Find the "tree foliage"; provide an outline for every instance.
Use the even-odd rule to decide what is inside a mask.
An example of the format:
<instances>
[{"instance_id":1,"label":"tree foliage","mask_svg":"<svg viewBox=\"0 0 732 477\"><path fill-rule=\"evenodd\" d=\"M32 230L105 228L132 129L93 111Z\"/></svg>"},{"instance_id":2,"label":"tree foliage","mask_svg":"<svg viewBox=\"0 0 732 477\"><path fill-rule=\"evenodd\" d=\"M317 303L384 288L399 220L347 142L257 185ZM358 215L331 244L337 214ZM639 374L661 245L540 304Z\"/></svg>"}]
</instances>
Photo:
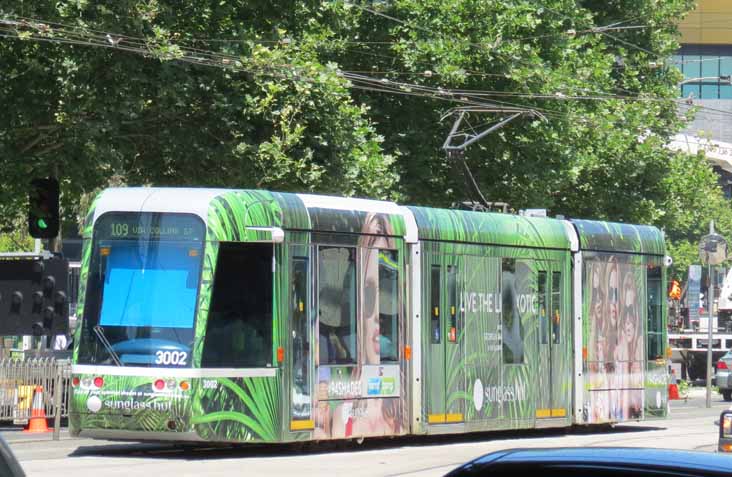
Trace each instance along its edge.
<instances>
[{"instance_id":1,"label":"tree foliage","mask_svg":"<svg viewBox=\"0 0 732 477\"><path fill-rule=\"evenodd\" d=\"M33 18L50 28L48 41L1 38L0 55L5 75L0 83L0 99L9 113L0 118L0 166L4 172L0 203L5 213L21 210L27 183L31 177L57 173L62 182L64 201L69 217L81 195L108 185L112 180L130 185L184 185L268 188L282 190L306 190L387 198L395 188L397 177L364 106L353 101L343 79L319 59L314 47L323 27L306 2L167 2L130 0L103 4L82 1L40 2L7 2L0 7L6 19ZM307 71L316 81L301 82L295 74L268 75L178 62L178 44L241 55L249 63L280 64L279 70ZM83 36L112 34L110 44L119 40L117 49L63 43L62 29ZM144 45L145 56L119 48L136 43ZM279 40L290 34L303 39L291 47ZM28 33L19 25L19 35Z\"/></svg>"},{"instance_id":2,"label":"tree foliage","mask_svg":"<svg viewBox=\"0 0 732 477\"><path fill-rule=\"evenodd\" d=\"M665 147L684 122L675 102L681 75L668 59L678 49L676 23L692 6L692 0L395 0L388 2L318 2L302 0L209 1L129 0L106 3L65 0L57 2L0 1L2 18L31 18L48 25L51 33L15 26L18 38L1 38L0 55L5 74L0 82L0 98L9 113L0 118L0 167L7 171L0 194L0 207L7 218L20 209L26 181L56 168L62 180L67 215L76 215L80 197L109 184L200 185L310 191L393 199L442 206L472 197L459 163L440 150L455 116L440 119L452 107L466 103L532 109L542 116L523 116L472 146L464 157L488 200L508 201L514 209L540 207L568 216L654 224L664 228L674 252L683 254L715 217L722 232L732 233L731 215L704 158L674 153ZM109 49L59 42L59 28L77 35L111 35ZM184 61L184 49L222 55L220 64L205 66ZM470 114L470 125L478 130L502 115ZM352 72L379 79L369 87L350 80L340 72ZM420 86L440 89L444 94L418 94ZM145 55L127 50L135 44Z\"/></svg>"}]
</instances>

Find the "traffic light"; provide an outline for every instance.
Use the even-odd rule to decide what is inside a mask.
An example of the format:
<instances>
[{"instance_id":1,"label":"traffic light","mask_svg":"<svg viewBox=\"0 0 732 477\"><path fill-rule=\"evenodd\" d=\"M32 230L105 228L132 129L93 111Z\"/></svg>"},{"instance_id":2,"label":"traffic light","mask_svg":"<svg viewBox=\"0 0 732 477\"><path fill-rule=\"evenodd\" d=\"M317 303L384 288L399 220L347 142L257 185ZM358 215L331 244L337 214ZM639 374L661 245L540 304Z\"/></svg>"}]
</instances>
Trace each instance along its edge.
<instances>
[{"instance_id":1,"label":"traffic light","mask_svg":"<svg viewBox=\"0 0 732 477\"><path fill-rule=\"evenodd\" d=\"M45 239L49 239L57 237L60 223L59 216L59 184L57 180L53 178L38 178L31 181L31 187L29 193L29 202L28 225L30 235L34 238Z\"/></svg>"}]
</instances>

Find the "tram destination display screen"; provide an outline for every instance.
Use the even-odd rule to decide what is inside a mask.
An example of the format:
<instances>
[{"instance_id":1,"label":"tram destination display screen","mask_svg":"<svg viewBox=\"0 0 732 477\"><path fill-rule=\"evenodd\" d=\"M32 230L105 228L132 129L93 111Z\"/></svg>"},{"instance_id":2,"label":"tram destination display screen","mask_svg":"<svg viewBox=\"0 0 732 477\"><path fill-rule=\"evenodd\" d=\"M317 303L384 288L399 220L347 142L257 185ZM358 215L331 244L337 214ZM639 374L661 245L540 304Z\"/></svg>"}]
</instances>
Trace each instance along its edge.
<instances>
[{"instance_id":1,"label":"tram destination display screen","mask_svg":"<svg viewBox=\"0 0 732 477\"><path fill-rule=\"evenodd\" d=\"M184 214L167 215L155 214L121 213L115 213L101 217L96 227L95 236L98 240L112 239L131 240L172 240L203 241L203 228L199 218L195 216Z\"/></svg>"}]
</instances>

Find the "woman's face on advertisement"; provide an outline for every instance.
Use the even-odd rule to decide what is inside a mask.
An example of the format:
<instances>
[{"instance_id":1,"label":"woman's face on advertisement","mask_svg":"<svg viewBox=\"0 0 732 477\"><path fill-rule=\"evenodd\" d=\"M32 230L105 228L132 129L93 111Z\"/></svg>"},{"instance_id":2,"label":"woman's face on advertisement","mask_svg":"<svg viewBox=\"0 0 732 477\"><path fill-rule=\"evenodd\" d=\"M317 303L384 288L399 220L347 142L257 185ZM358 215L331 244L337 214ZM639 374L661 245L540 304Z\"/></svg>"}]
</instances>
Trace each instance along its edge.
<instances>
[{"instance_id":1,"label":"woman's face on advertisement","mask_svg":"<svg viewBox=\"0 0 732 477\"><path fill-rule=\"evenodd\" d=\"M599 361L606 361L606 341L604 335L598 335L596 338L596 354L595 359Z\"/></svg>"},{"instance_id":2,"label":"woman's face on advertisement","mask_svg":"<svg viewBox=\"0 0 732 477\"><path fill-rule=\"evenodd\" d=\"M635 311L635 294L634 289L630 288L625 291L624 318L624 331L626 339L633 339L635 332L635 328L637 317Z\"/></svg>"},{"instance_id":3,"label":"woman's face on advertisement","mask_svg":"<svg viewBox=\"0 0 732 477\"><path fill-rule=\"evenodd\" d=\"M613 267L610 273L608 287L608 292L609 314L610 322L613 326L617 324L619 308L619 279L617 267Z\"/></svg>"},{"instance_id":4,"label":"woman's face on advertisement","mask_svg":"<svg viewBox=\"0 0 732 477\"><path fill-rule=\"evenodd\" d=\"M363 308L364 338L363 345L366 364L380 364L380 335L379 312L379 249L388 248L388 241L382 237L370 237L364 256L364 271ZM375 218L365 228L364 232L376 234L384 233L383 227Z\"/></svg>"},{"instance_id":5,"label":"woman's face on advertisement","mask_svg":"<svg viewBox=\"0 0 732 477\"><path fill-rule=\"evenodd\" d=\"M364 300L363 304L364 314L364 326L365 338L363 343L365 354L367 364L380 364L380 344L379 340L380 330L379 324L378 295L379 284L378 269L378 250L374 249L369 249L365 254L366 259L364 289Z\"/></svg>"},{"instance_id":6,"label":"woman's face on advertisement","mask_svg":"<svg viewBox=\"0 0 732 477\"><path fill-rule=\"evenodd\" d=\"M600 295L600 273L599 268L595 266L592 273L592 280L591 301L592 305L591 313L595 314L599 318L601 317L602 307L602 298Z\"/></svg>"}]
</instances>

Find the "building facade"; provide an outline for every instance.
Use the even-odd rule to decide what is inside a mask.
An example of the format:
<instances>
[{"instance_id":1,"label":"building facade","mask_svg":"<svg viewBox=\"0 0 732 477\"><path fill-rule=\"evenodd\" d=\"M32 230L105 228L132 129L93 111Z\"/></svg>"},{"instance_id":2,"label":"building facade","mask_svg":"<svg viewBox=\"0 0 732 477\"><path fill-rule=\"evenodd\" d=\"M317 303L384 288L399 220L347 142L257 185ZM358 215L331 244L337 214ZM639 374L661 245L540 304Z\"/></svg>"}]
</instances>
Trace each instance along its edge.
<instances>
[{"instance_id":1,"label":"building facade","mask_svg":"<svg viewBox=\"0 0 732 477\"><path fill-rule=\"evenodd\" d=\"M679 24L681 35L681 47L672 60L684 75L684 81L679 86L680 96L689 100L680 107L685 111L690 105L699 106L694 119L682 134L677 135L671 147L685 150L693 154L702 148L720 177L720 183L726 196L732 199L732 0L698 0L696 8Z\"/></svg>"}]
</instances>

